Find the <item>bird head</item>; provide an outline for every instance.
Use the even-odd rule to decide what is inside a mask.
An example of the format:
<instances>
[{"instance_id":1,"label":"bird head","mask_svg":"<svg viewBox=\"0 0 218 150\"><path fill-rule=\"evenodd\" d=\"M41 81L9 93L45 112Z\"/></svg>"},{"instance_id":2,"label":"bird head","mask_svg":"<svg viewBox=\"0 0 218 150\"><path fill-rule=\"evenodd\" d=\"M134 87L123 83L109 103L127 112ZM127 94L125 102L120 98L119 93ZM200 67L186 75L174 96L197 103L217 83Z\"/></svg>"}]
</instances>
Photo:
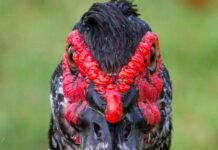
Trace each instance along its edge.
<instances>
[{"instance_id":1,"label":"bird head","mask_svg":"<svg viewBox=\"0 0 218 150\"><path fill-rule=\"evenodd\" d=\"M157 103L163 89L162 62L160 55L159 43L157 34L153 33L147 23L138 18L138 14L134 4L126 1L113 1L106 3L96 3L86 12L78 23L73 28L67 37L66 42L66 50L63 56L62 63L63 89L65 98L67 99L67 108L65 118L71 126L77 130L78 136L77 144L80 144L82 149L111 149L116 148L123 149L127 148L132 149L140 149L145 141L145 134L161 122L161 116L160 109Z\"/></svg>"}]
</instances>

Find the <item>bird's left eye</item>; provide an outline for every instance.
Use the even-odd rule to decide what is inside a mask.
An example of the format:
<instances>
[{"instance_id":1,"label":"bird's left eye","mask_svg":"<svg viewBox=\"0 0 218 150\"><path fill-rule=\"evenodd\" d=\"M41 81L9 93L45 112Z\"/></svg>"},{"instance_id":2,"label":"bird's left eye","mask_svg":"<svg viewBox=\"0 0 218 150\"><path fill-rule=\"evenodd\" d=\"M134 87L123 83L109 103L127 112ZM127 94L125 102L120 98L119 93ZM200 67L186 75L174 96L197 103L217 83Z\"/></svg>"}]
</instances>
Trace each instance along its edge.
<instances>
[{"instance_id":1,"label":"bird's left eye","mask_svg":"<svg viewBox=\"0 0 218 150\"><path fill-rule=\"evenodd\" d=\"M68 49L66 51L68 62L68 63L70 66L71 67L76 67L74 60L72 58L74 51L71 45L69 45Z\"/></svg>"},{"instance_id":2,"label":"bird's left eye","mask_svg":"<svg viewBox=\"0 0 218 150\"><path fill-rule=\"evenodd\" d=\"M154 73L156 69L156 51L155 46L152 46L150 57L150 64L148 70L149 68L150 73Z\"/></svg>"}]
</instances>

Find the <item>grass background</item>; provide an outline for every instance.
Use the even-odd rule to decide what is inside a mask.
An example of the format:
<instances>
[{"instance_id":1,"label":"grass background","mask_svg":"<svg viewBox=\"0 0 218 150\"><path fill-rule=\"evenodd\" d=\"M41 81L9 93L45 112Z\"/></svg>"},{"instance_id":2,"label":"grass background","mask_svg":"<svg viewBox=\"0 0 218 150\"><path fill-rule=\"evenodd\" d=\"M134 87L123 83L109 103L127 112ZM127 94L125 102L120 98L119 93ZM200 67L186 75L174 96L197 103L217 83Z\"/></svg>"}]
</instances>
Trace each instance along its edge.
<instances>
[{"instance_id":1,"label":"grass background","mask_svg":"<svg viewBox=\"0 0 218 150\"><path fill-rule=\"evenodd\" d=\"M59 62L64 51L65 39L73 24L77 22L81 16L96 0L66 0L62 1L56 0L0 0L0 150L38 150L47 149L47 134L49 123L50 114L49 93L49 83L51 75L58 62ZM173 120L174 126L172 150L215 150L218 146L218 102L217 98L218 90L218 11L218 3L214 0L195 0L198 1L206 1L205 6L187 3L194 0L134 0L138 4L142 19L147 21L155 32L159 35L162 56L166 65L169 69L173 85L174 92L173 97ZM99 3L104 1L98 0Z\"/></svg>"}]
</instances>

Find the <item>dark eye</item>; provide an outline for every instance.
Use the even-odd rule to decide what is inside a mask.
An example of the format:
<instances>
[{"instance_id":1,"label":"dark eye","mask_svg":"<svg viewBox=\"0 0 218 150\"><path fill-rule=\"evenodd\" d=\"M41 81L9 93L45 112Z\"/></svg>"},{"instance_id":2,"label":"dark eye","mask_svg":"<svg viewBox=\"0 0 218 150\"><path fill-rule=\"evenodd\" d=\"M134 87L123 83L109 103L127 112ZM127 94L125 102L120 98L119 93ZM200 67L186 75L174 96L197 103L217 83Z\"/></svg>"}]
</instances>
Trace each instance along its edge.
<instances>
[{"instance_id":1,"label":"dark eye","mask_svg":"<svg viewBox=\"0 0 218 150\"><path fill-rule=\"evenodd\" d=\"M77 70L74 60L73 61L72 57L74 53L74 51L71 45L69 45L68 49L66 51L68 63L71 69L71 71L74 75L75 74Z\"/></svg>"},{"instance_id":2,"label":"dark eye","mask_svg":"<svg viewBox=\"0 0 218 150\"><path fill-rule=\"evenodd\" d=\"M75 66L75 64L72 58L74 51L75 50L73 50L71 45L69 45L68 49L66 51L69 65L71 66Z\"/></svg>"},{"instance_id":3,"label":"dark eye","mask_svg":"<svg viewBox=\"0 0 218 150\"><path fill-rule=\"evenodd\" d=\"M148 70L149 68L150 73L154 73L156 69L156 51L155 46L152 46L152 48L150 56L150 64Z\"/></svg>"}]
</instances>

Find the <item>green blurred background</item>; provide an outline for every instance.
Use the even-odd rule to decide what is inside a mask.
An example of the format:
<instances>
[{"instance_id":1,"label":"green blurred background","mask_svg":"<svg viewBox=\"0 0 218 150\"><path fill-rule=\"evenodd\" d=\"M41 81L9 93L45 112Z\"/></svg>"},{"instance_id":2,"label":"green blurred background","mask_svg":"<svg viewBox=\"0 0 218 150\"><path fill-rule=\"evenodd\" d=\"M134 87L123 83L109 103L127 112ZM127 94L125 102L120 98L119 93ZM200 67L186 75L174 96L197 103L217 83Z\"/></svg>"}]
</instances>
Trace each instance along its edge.
<instances>
[{"instance_id":1,"label":"green blurred background","mask_svg":"<svg viewBox=\"0 0 218 150\"><path fill-rule=\"evenodd\" d=\"M95 2L104 2L101 0L39 0L0 0L0 150L38 150L47 149L47 134L49 123L50 114L49 91L50 78L64 51L65 39L72 26L78 21L83 13ZM160 40L162 57L170 72L174 90L173 99L173 121L174 125L172 150L213 150L218 149L218 102L217 98L218 90L218 6L216 0L135 0L141 14L141 18L149 23L152 28L159 36Z\"/></svg>"}]
</instances>

